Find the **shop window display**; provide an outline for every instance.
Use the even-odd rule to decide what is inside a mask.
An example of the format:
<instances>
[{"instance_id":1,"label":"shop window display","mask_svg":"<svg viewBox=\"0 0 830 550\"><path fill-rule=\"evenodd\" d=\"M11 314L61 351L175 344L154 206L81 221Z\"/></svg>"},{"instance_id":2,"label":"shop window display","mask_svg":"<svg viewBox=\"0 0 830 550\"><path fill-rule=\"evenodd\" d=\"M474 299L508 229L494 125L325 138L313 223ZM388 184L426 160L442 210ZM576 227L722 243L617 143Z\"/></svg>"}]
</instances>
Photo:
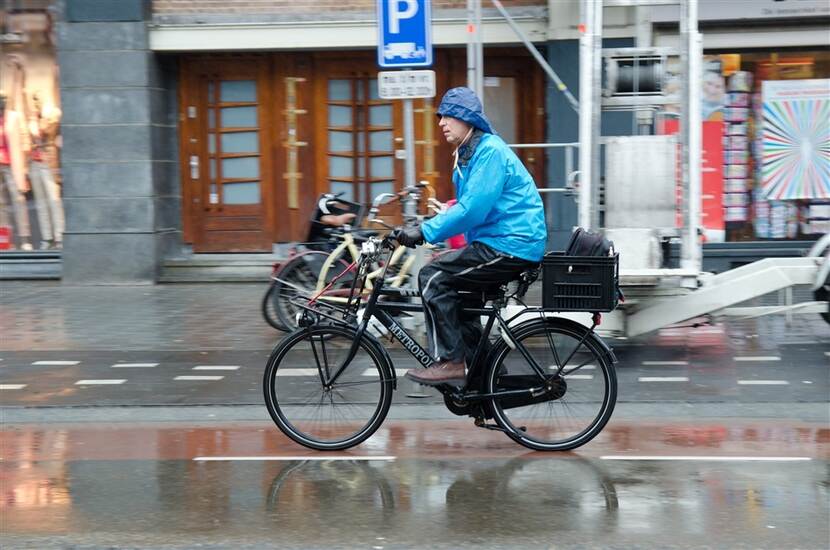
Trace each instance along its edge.
<instances>
[{"instance_id":1,"label":"shop window display","mask_svg":"<svg viewBox=\"0 0 830 550\"><path fill-rule=\"evenodd\" d=\"M60 249L63 241L64 221L59 164L61 113L51 11L46 3L30 2L25 9L0 11L0 252Z\"/></svg>"},{"instance_id":2,"label":"shop window display","mask_svg":"<svg viewBox=\"0 0 830 550\"><path fill-rule=\"evenodd\" d=\"M776 239L801 240L813 239L830 230L830 51L722 54L726 88L724 114L724 191L723 198L727 240L736 241Z\"/></svg>"},{"instance_id":3,"label":"shop window display","mask_svg":"<svg viewBox=\"0 0 830 550\"><path fill-rule=\"evenodd\" d=\"M755 52L708 54L703 57L701 85L701 111L703 122L703 222L707 241L813 240L830 230L830 50L811 52ZM676 107L671 105L658 115L658 133L674 133L678 128Z\"/></svg>"}]
</instances>

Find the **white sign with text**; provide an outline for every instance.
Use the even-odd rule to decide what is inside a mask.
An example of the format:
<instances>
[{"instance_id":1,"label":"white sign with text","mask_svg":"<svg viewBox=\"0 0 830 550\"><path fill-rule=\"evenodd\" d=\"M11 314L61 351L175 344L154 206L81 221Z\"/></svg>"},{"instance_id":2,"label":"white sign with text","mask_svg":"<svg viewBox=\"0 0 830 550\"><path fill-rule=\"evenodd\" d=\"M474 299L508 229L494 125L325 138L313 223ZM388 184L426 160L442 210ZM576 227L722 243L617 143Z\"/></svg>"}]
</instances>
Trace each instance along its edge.
<instances>
[{"instance_id":1,"label":"white sign with text","mask_svg":"<svg viewBox=\"0 0 830 550\"><path fill-rule=\"evenodd\" d=\"M435 71L431 70L406 70L404 71L379 71L378 76L378 83L379 97L385 99L398 99L427 98L436 96Z\"/></svg>"}]
</instances>

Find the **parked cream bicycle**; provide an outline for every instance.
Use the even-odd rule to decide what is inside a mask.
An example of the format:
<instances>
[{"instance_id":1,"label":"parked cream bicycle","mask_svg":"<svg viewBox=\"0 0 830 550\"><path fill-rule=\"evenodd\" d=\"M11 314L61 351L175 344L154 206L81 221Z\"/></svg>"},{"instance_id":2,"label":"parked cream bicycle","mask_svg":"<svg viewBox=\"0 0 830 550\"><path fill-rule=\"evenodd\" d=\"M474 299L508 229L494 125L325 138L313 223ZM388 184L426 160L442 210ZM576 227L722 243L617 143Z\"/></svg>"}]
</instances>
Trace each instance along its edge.
<instances>
[{"instance_id":1,"label":"parked cream bicycle","mask_svg":"<svg viewBox=\"0 0 830 550\"><path fill-rule=\"evenodd\" d=\"M301 310L292 301L298 298L311 298L317 296L322 300L333 303L345 304L350 291L353 274L348 268L356 263L360 255L359 245L375 232L368 230L359 230L343 227L335 235L342 240L337 247L329 253L318 251L309 251L299 254L290 260L274 276L273 289L269 291L274 310L284 331L290 332L297 328L296 314ZM416 260L416 256L409 248L398 246L389 259L383 285L394 288L404 288L410 280ZM377 216L381 207L397 200L405 206L411 202L417 204L424 189L429 195L433 194L431 187L425 184L420 184L412 188L406 188L398 193L384 193L374 198L366 220L368 224L391 227ZM364 293L368 295L379 277L384 273L385 263L377 266L368 274ZM428 199L429 209L438 210L439 203L431 195Z\"/></svg>"}]
</instances>

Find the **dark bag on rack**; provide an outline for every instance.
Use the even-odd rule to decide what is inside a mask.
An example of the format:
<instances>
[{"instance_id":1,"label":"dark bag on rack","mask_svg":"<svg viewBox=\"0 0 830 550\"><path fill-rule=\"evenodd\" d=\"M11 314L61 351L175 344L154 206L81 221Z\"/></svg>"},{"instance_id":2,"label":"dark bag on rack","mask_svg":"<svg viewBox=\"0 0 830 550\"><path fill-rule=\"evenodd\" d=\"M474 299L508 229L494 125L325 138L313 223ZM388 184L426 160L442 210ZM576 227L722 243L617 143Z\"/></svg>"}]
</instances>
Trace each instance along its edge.
<instances>
[{"instance_id":1,"label":"dark bag on rack","mask_svg":"<svg viewBox=\"0 0 830 550\"><path fill-rule=\"evenodd\" d=\"M607 239L600 233L588 231L578 226L573 232L565 251L565 255L570 256L608 256L613 254L614 247L613 242Z\"/></svg>"}]
</instances>

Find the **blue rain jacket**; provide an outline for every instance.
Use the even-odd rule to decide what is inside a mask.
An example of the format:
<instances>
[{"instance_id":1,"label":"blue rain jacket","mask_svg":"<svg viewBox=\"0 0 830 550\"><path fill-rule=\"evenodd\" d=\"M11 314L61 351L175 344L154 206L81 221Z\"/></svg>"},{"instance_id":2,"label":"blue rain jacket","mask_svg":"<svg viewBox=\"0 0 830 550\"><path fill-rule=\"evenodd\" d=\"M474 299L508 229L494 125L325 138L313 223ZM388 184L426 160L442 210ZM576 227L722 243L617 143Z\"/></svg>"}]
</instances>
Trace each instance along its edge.
<instances>
[{"instance_id":1,"label":"blue rain jacket","mask_svg":"<svg viewBox=\"0 0 830 550\"><path fill-rule=\"evenodd\" d=\"M495 135L477 97L469 88L455 88L447 92L438 110L439 117L445 115L460 119L485 132L476 146L472 156L466 164L459 163L452 176L458 202L442 213L422 224L422 233L427 242L436 243L463 232L468 243L479 241L502 253L534 262L541 261L545 251L547 233L541 197L532 178L520 160L499 136Z\"/></svg>"}]
</instances>

